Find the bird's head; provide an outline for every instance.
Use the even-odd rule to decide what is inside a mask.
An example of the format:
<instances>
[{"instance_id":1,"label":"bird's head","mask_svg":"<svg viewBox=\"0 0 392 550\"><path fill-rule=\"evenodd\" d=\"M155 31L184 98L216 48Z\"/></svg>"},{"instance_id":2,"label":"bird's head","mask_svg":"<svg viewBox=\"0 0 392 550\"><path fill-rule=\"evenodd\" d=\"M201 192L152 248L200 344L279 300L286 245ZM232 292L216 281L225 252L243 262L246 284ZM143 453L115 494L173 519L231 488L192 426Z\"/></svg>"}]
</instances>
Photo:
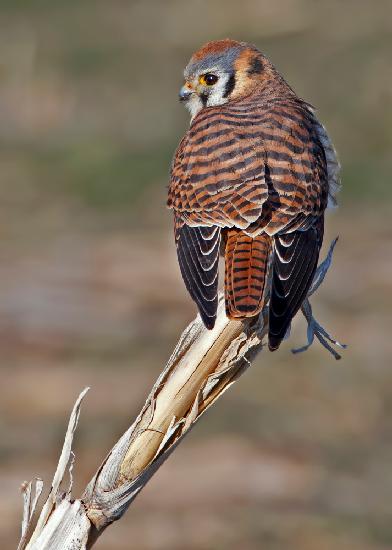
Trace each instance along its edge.
<instances>
[{"instance_id":1,"label":"bird's head","mask_svg":"<svg viewBox=\"0 0 392 550\"><path fill-rule=\"evenodd\" d=\"M267 58L255 46L242 42L226 39L207 43L192 56L184 72L185 82L180 91L179 97L180 101L184 102L191 114L192 118L203 108L221 105L235 99L247 96L256 89L270 88L273 81L280 82L282 79Z\"/></svg>"}]
</instances>

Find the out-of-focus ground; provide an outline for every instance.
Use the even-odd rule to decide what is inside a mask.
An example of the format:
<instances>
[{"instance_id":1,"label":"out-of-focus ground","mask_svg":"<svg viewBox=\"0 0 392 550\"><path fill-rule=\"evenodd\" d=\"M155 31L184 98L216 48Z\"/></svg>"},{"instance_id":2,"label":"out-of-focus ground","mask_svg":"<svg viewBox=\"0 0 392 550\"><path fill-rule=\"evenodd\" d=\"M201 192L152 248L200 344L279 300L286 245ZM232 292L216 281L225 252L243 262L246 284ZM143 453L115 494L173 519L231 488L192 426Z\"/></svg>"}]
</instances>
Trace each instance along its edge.
<instances>
[{"instance_id":1,"label":"out-of-focus ground","mask_svg":"<svg viewBox=\"0 0 392 550\"><path fill-rule=\"evenodd\" d=\"M20 483L40 474L49 487L72 403L85 385L92 386L84 405L76 440L75 495L79 494L113 443L135 416L184 327L196 313L179 277L172 239L171 216L164 207L170 155L189 122L177 99L182 69L193 50L207 40L229 36L253 42L269 55L300 95L316 105L335 142L344 168L340 210L328 216L326 241L340 234L332 269L313 302L316 317L350 348L339 363L316 343L308 353L294 357L289 349L305 342L306 326L297 319L291 340L276 353L262 352L250 370L201 421L135 502L128 514L103 535L96 549L191 550L209 549L384 550L392 548L392 251L391 199L392 139L392 3L388 0L333 0L231 1L45 1L0 1L0 261L0 548L16 548L21 514Z\"/></svg>"}]
</instances>

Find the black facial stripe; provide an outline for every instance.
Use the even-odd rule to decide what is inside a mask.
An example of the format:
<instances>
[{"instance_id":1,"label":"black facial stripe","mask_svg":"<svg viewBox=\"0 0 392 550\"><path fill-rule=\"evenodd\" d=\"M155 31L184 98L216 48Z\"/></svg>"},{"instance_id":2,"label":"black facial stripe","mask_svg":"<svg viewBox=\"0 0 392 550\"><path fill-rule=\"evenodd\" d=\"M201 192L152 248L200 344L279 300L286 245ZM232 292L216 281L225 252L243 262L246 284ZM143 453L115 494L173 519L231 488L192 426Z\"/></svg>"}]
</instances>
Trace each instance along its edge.
<instances>
[{"instance_id":1,"label":"black facial stripe","mask_svg":"<svg viewBox=\"0 0 392 550\"><path fill-rule=\"evenodd\" d=\"M208 93L202 93L201 95L200 93L200 98L202 102L204 108L205 107L206 107L208 99Z\"/></svg>"},{"instance_id":2,"label":"black facial stripe","mask_svg":"<svg viewBox=\"0 0 392 550\"><path fill-rule=\"evenodd\" d=\"M230 76L225 86L225 90L223 96L225 98L227 98L232 92L235 86L236 82L235 75L233 71Z\"/></svg>"},{"instance_id":3,"label":"black facial stripe","mask_svg":"<svg viewBox=\"0 0 392 550\"><path fill-rule=\"evenodd\" d=\"M248 70L248 75L259 74L263 71L263 64L262 60L259 56L255 56L252 60L250 66Z\"/></svg>"}]
</instances>

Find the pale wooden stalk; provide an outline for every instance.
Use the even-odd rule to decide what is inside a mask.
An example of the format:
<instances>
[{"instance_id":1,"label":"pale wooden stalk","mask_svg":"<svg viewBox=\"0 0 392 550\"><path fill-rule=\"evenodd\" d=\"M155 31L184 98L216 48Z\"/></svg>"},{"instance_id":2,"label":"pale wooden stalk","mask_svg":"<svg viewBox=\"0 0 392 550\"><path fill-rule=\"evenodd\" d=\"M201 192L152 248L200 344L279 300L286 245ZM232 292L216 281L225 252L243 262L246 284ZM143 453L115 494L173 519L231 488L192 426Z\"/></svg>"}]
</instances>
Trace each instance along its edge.
<instances>
[{"instance_id":1,"label":"pale wooden stalk","mask_svg":"<svg viewBox=\"0 0 392 550\"><path fill-rule=\"evenodd\" d=\"M137 419L113 447L92 479L80 499L71 499L71 483L64 492L60 484L65 482L67 471L71 474L73 464L72 441L78 420L81 402L87 390L79 396L71 415L63 449L53 481L52 488L37 520L35 520L37 502L42 486L40 480L36 484L37 496L33 496L32 483L24 484L24 514L21 539L18 550L75 550L91 548L106 527L122 516L135 497L208 407L214 403L238 377L244 374L254 356L262 349L262 341L267 332L267 307L258 318L244 321L230 321L224 313L224 299L220 296L217 320L213 331L206 330L198 315L183 333L168 363L153 387ZM306 299L304 313L309 323L308 336L309 343L316 336L325 346L326 340L339 346L312 317L310 305ZM333 247L316 274L310 294L320 285L330 264Z\"/></svg>"}]
</instances>

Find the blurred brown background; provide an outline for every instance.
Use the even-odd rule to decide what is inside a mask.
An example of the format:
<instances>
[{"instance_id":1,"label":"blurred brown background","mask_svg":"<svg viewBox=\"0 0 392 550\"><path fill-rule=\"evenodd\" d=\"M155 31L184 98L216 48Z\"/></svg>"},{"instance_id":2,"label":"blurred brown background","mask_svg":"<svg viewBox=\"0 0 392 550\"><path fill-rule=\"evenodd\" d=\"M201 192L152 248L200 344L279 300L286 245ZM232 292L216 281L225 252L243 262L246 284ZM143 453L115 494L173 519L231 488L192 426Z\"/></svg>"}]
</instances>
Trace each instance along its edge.
<instances>
[{"instance_id":1,"label":"blurred brown background","mask_svg":"<svg viewBox=\"0 0 392 550\"><path fill-rule=\"evenodd\" d=\"M0 193L0 334L1 356L0 417L0 548L15 548L21 516L20 482L41 474L48 488L62 442L68 415L78 393L86 384L92 387L84 404L76 441L75 495L80 492L114 442L137 413L181 332L196 313L179 276L172 239L171 215L165 208L169 163L175 146L188 124L188 116L176 100L183 68L194 49L207 40L230 37L253 42L270 57L301 96L315 104L335 143L343 165L343 187L338 211L329 215L327 240L341 234L331 273L313 301L315 316L350 348L339 363L317 344L305 355L293 356L289 348L305 343L306 325L298 318L290 341L274 354L263 352L247 374L207 415L145 489L124 519L105 533L96 549L191 550L210 549L383 550L392 548L392 288L391 220L392 72L392 4L390 0L253 0L130 1L0 0Z\"/></svg>"}]
</instances>

